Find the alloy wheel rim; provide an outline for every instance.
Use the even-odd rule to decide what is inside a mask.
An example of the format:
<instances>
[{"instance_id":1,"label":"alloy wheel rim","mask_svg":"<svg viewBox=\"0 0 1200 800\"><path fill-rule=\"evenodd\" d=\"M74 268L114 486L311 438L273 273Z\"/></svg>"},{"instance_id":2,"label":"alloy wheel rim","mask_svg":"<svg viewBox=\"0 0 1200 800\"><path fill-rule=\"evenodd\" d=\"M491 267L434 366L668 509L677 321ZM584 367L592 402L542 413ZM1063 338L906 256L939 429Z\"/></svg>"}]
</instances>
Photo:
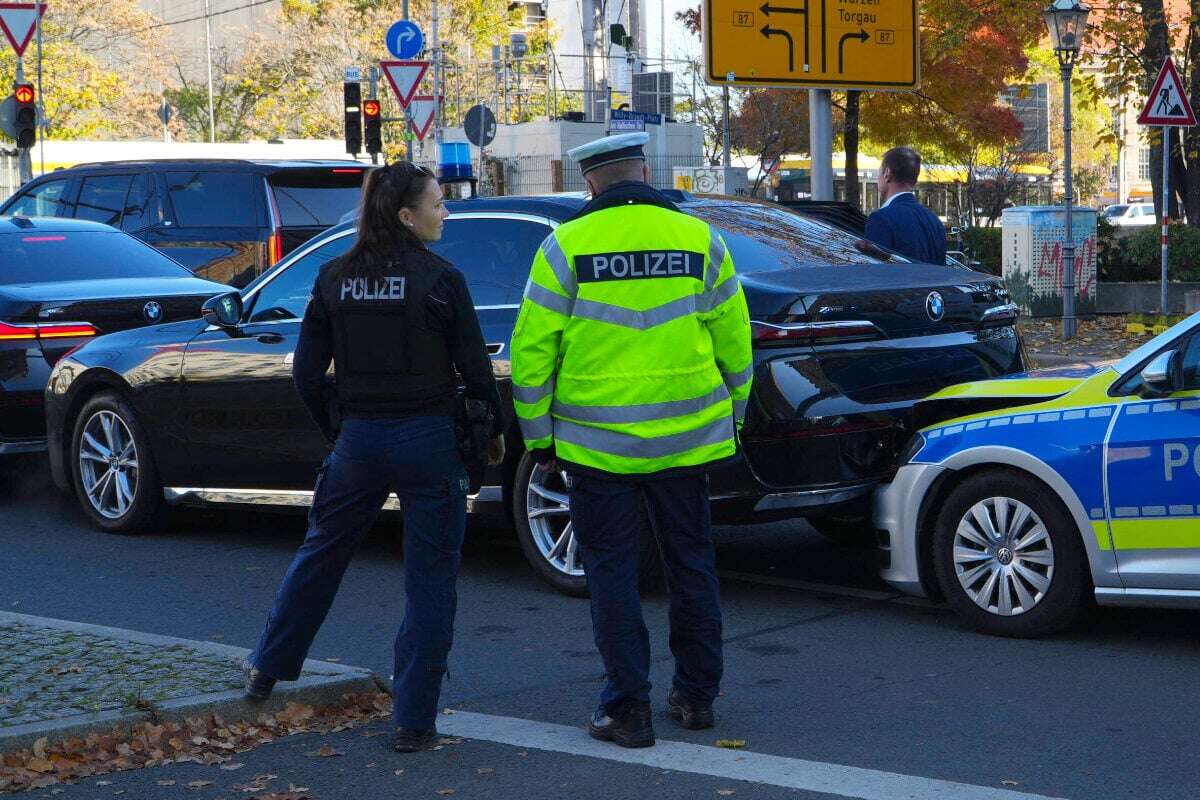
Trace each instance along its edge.
<instances>
[{"instance_id":1,"label":"alloy wheel rim","mask_svg":"<svg viewBox=\"0 0 1200 800\"><path fill-rule=\"evenodd\" d=\"M565 471L552 471L539 463L534 466L528 483L526 503L528 522L535 545L546 562L559 573L574 578L581 578L585 574L578 550L578 545L570 515L570 505L566 487L567 480Z\"/></svg>"},{"instance_id":2,"label":"alloy wheel rim","mask_svg":"<svg viewBox=\"0 0 1200 800\"><path fill-rule=\"evenodd\" d=\"M1013 498L993 497L978 501L959 520L953 542L953 559L956 575L963 590L977 606L994 615L1012 617L1028 612L1043 600L1052 583L1055 566L1054 548L1046 526L1029 506Z\"/></svg>"},{"instance_id":3,"label":"alloy wheel rim","mask_svg":"<svg viewBox=\"0 0 1200 800\"><path fill-rule=\"evenodd\" d=\"M85 423L79 445L79 471L85 495L94 510L107 519L119 519L129 512L136 496L139 473L138 453L131 432L119 415L111 411L103 410L95 413Z\"/></svg>"}]
</instances>

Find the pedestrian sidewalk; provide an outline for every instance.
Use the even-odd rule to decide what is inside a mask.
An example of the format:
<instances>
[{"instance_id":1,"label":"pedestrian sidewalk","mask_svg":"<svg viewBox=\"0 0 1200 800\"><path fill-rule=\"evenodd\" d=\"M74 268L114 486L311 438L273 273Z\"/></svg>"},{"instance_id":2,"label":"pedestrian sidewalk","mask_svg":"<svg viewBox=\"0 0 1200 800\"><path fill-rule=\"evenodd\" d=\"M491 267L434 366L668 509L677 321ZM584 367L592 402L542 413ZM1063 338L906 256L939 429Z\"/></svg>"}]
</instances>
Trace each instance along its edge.
<instances>
[{"instance_id":1,"label":"pedestrian sidewalk","mask_svg":"<svg viewBox=\"0 0 1200 800\"><path fill-rule=\"evenodd\" d=\"M312 705L334 703L346 694L377 693L382 687L370 671L326 662L307 661L300 681L280 683L267 703L252 703L242 698L243 678L240 664L250 651L212 642L201 642L33 616L0 612L0 755L32 746L40 739L58 740L150 722L155 723L217 713L230 720L251 719L295 702Z\"/></svg>"}]
</instances>

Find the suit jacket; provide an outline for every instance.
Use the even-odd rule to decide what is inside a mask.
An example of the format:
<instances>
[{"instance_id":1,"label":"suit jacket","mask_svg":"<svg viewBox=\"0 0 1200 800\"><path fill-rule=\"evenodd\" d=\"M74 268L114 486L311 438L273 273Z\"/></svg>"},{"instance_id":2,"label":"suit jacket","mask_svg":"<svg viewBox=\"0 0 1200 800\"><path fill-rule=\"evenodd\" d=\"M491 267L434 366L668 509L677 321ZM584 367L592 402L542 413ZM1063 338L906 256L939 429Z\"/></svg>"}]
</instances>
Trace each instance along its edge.
<instances>
[{"instance_id":1,"label":"suit jacket","mask_svg":"<svg viewBox=\"0 0 1200 800\"><path fill-rule=\"evenodd\" d=\"M895 196L888 205L875 211L868 217L865 229L865 237L872 242L919 262L941 265L945 263L946 229L936 215L919 203L912 193Z\"/></svg>"}]
</instances>

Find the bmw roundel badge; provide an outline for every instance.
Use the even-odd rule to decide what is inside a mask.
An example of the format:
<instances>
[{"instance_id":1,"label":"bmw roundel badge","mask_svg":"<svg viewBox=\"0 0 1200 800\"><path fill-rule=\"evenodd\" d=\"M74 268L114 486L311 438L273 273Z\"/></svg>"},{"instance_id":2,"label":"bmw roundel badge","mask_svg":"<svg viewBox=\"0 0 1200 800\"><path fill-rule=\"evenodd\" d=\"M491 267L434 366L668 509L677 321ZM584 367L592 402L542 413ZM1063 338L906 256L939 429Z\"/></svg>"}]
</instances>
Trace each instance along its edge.
<instances>
[{"instance_id":1,"label":"bmw roundel badge","mask_svg":"<svg viewBox=\"0 0 1200 800\"><path fill-rule=\"evenodd\" d=\"M157 301L148 301L143 308L143 314L146 320L153 323L159 321L162 317L162 307Z\"/></svg>"},{"instance_id":2,"label":"bmw roundel badge","mask_svg":"<svg viewBox=\"0 0 1200 800\"><path fill-rule=\"evenodd\" d=\"M930 319L935 322L939 321L944 317L945 311L945 302L943 297L938 291L932 291L927 296L925 305L927 313Z\"/></svg>"}]
</instances>

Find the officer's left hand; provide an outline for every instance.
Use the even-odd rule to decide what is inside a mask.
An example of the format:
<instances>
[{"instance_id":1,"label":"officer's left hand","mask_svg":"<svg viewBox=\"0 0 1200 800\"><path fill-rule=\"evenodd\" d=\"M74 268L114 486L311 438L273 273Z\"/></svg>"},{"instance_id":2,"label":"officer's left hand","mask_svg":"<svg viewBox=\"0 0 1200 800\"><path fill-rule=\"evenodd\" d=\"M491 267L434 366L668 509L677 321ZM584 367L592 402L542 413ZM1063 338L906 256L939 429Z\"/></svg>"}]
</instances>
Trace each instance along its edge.
<instances>
[{"instance_id":1,"label":"officer's left hand","mask_svg":"<svg viewBox=\"0 0 1200 800\"><path fill-rule=\"evenodd\" d=\"M504 436L500 435L491 439L488 444L486 453L487 463L490 466L495 466L501 463L504 459L506 450Z\"/></svg>"}]
</instances>

